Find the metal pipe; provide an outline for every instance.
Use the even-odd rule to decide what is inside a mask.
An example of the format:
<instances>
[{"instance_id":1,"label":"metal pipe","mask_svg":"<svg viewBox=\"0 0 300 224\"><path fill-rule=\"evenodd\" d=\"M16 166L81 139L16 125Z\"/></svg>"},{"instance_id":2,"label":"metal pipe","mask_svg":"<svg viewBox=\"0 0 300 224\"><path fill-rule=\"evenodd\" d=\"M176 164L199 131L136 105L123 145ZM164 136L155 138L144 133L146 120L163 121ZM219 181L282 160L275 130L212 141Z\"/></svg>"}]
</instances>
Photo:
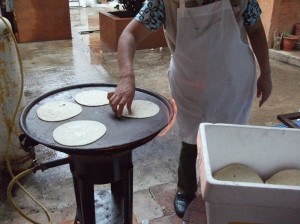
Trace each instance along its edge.
<instances>
[{"instance_id":1,"label":"metal pipe","mask_svg":"<svg viewBox=\"0 0 300 224\"><path fill-rule=\"evenodd\" d=\"M48 162L39 164L35 166L34 170L32 171L35 172L38 170L39 170L43 171L48 169L51 168L63 165L69 164L69 157L65 157L67 158L64 158Z\"/></svg>"}]
</instances>

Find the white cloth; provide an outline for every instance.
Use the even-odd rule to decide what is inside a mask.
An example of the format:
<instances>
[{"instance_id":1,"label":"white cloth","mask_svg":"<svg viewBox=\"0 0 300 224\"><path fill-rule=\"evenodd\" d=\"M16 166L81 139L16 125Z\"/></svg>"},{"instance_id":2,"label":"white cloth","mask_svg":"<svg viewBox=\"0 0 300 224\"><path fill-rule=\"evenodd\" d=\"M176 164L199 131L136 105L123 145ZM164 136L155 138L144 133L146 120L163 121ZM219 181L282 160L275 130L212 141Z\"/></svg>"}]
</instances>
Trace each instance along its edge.
<instances>
[{"instance_id":1,"label":"white cloth","mask_svg":"<svg viewBox=\"0 0 300 224\"><path fill-rule=\"evenodd\" d=\"M180 8L177 9L177 22L176 47L172 57L169 69L169 76L171 92L178 109L177 113L178 135L181 140L190 144L196 144L196 140L198 128L201 122L246 124L248 122L255 90L256 78L255 62L253 54L248 44L242 41L240 30L237 23L229 0L222 0L210 4L192 8L185 8L184 0L180 0Z\"/></svg>"}]
</instances>

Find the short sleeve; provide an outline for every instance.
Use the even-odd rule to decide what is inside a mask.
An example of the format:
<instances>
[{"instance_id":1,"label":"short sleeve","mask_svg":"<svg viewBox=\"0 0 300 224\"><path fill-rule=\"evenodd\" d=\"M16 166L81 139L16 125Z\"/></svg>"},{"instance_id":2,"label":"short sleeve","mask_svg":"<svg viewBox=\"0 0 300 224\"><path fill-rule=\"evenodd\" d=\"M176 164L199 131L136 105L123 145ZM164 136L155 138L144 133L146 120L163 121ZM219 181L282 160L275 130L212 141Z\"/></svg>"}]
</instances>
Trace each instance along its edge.
<instances>
[{"instance_id":1,"label":"short sleeve","mask_svg":"<svg viewBox=\"0 0 300 224\"><path fill-rule=\"evenodd\" d=\"M139 12L135 17L135 21L136 20L144 24L149 30L154 31L161 27L164 23L165 21L165 10L163 0L148 0Z\"/></svg>"},{"instance_id":2,"label":"short sleeve","mask_svg":"<svg viewBox=\"0 0 300 224\"><path fill-rule=\"evenodd\" d=\"M246 26L250 26L256 24L259 19L262 12L258 3L257 0L249 0L246 7L245 11L243 12L244 24Z\"/></svg>"}]
</instances>

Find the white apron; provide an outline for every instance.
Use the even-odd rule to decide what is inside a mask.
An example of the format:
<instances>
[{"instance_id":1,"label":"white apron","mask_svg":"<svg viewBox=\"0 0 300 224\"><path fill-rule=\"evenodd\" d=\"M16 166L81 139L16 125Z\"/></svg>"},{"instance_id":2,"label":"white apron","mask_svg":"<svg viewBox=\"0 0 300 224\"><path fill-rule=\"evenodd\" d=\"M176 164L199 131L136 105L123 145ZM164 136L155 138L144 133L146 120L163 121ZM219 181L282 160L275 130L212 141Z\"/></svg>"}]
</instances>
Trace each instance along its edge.
<instances>
[{"instance_id":1,"label":"white apron","mask_svg":"<svg viewBox=\"0 0 300 224\"><path fill-rule=\"evenodd\" d=\"M252 52L248 45L242 41L240 31L234 15L229 0L222 0L210 4L192 8L185 8L184 0L180 0L180 8L177 9L177 24L176 45L175 52L173 53L169 69L169 76L171 93L177 105L177 119L178 135L181 140L190 144L196 144L197 131L201 122L223 123L246 124L249 118L256 85L256 77L255 60Z\"/></svg>"}]
</instances>

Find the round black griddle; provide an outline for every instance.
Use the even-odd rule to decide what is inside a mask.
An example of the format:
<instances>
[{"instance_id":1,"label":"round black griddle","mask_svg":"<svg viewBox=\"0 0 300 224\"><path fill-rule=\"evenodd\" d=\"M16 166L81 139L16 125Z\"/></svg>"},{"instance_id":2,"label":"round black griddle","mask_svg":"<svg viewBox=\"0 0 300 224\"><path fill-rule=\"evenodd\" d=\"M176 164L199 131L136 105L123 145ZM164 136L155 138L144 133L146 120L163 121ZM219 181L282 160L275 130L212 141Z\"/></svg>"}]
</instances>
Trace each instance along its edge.
<instances>
[{"instance_id":1,"label":"round black griddle","mask_svg":"<svg viewBox=\"0 0 300 224\"><path fill-rule=\"evenodd\" d=\"M174 115L173 107L169 101L162 96L155 93L137 88L134 99L146 100L151 101L159 106L160 110L157 115L149 118L138 119L126 118L117 118L109 105L95 107L81 106L83 110L80 114L67 120L56 122L50 122L44 121L38 118L36 112L37 108L46 103L50 102L63 100L76 103L74 96L82 91L93 90L100 90L109 92L114 91L116 85L112 84L94 84L82 84L58 89L47 93L34 100L25 107L20 117L20 125L25 135L37 142L59 151L69 154L76 154L89 155L102 153L115 152L121 150L132 149L145 143L152 139L163 129L170 123ZM74 120L92 120L101 122L106 126L107 131L103 137L89 145L70 147L62 145L54 141L52 134L54 129L60 125Z\"/></svg>"}]
</instances>

